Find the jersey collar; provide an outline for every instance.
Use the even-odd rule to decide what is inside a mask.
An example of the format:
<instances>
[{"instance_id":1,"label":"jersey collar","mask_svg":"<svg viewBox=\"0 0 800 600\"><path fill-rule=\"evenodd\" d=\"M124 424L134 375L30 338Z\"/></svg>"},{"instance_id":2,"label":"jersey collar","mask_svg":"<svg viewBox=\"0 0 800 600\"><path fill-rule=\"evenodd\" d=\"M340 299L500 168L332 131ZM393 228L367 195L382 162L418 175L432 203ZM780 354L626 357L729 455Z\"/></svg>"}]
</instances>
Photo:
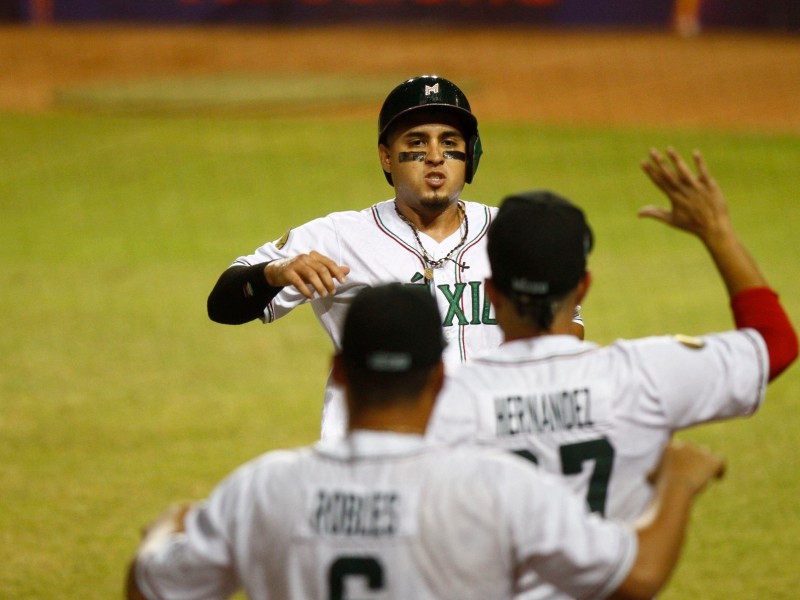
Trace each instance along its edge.
<instances>
[{"instance_id":1,"label":"jersey collar","mask_svg":"<svg viewBox=\"0 0 800 600\"><path fill-rule=\"evenodd\" d=\"M599 347L595 343L583 341L572 335L546 335L536 337L521 339L505 342L496 350L488 352L481 357L481 361L498 362L515 361L521 358L540 359L555 356L574 355L593 350Z\"/></svg>"},{"instance_id":2,"label":"jersey collar","mask_svg":"<svg viewBox=\"0 0 800 600\"><path fill-rule=\"evenodd\" d=\"M315 450L320 453L338 459L345 460L363 458L377 458L399 456L418 453L426 448L427 444L423 436L416 434L407 434L392 432L369 430L357 430L350 432L343 440L326 440L318 442L315 446Z\"/></svg>"}]
</instances>

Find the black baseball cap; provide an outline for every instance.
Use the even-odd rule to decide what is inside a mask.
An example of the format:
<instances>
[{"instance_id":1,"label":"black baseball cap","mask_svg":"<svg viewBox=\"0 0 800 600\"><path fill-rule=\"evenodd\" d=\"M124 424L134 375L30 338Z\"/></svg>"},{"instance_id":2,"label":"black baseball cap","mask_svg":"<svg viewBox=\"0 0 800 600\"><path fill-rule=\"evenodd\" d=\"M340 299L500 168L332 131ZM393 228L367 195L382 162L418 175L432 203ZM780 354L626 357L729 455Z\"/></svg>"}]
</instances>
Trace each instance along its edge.
<instances>
[{"instance_id":1,"label":"black baseball cap","mask_svg":"<svg viewBox=\"0 0 800 600\"><path fill-rule=\"evenodd\" d=\"M426 285L391 283L378 286L365 288L356 295L346 315L343 331L341 355L347 363L369 372L391 374L407 372L418 368L431 367L440 361L445 344L440 313L436 301Z\"/></svg>"},{"instance_id":2,"label":"black baseball cap","mask_svg":"<svg viewBox=\"0 0 800 600\"><path fill-rule=\"evenodd\" d=\"M488 231L488 254L492 272L492 279L499 290L507 294L520 294L532 296L558 296L574 288L586 272L586 259L593 246L593 235L582 210L565 198L549 190L529 190L506 197L502 202L497 214Z\"/></svg>"}]
</instances>

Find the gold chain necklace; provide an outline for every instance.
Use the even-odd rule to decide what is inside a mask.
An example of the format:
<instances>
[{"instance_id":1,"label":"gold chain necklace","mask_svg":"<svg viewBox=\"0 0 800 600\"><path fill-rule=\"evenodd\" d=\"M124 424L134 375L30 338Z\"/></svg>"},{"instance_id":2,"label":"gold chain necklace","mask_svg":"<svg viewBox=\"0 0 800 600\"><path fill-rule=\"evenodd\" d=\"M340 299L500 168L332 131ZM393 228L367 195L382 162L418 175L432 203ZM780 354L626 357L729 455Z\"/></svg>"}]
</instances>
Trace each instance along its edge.
<instances>
[{"instance_id":1,"label":"gold chain necklace","mask_svg":"<svg viewBox=\"0 0 800 600\"><path fill-rule=\"evenodd\" d=\"M448 253L445 257L435 260L429 255L421 241L418 228L404 215L400 211L395 200L395 210L401 220L405 222L411 229L422 254L425 265L424 272L424 277L427 283L433 279L433 270L442 267L448 260L453 262L463 270L469 268L466 264L458 262L452 258L453 254L464 245L468 236L468 218L462 201L458 201L457 208L462 222L464 226L462 236L460 242L452 249Z\"/></svg>"}]
</instances>

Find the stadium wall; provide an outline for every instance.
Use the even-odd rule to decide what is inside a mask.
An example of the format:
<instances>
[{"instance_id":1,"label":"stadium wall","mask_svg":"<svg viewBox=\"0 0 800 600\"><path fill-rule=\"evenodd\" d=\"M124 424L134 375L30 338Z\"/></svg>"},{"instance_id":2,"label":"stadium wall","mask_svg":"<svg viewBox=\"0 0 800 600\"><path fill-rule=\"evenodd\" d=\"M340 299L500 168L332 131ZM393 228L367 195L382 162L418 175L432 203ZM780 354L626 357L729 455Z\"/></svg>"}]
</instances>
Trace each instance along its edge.
<instances>
[{"instance_id":1,"label":"stadium wall","mask_svg":"<svg viewBox=\"0 0 800 600\"><path fill-rule=\"evenodd\" d=\"M675 0L331 0L0 0L4 16L31 22L127 22L281 24L401 21L496 24L538 24L599 27L612 26L663 28L671 26ZM800 0L701 0L701 17L704 27L722 27L800 31Z\"/></svg>"}]
</instances>

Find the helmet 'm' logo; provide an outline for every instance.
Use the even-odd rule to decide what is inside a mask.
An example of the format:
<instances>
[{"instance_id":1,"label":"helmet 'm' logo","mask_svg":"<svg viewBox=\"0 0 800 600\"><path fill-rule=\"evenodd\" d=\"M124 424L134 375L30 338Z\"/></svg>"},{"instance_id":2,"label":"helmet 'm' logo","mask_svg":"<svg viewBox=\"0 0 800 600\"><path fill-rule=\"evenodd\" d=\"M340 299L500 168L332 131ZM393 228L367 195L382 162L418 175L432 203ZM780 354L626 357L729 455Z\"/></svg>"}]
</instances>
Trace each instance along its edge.
<instances>
[{"instance_id":1,"label":"helmet 'm' logo","mask_svg":"<svg viewBox=\"0 0 800 600\"><path fill-rule=\"evenodd\" d=\"M437 83L432 86L425 85L425 90L424 88L425 96L427 96L431 94L438 94L439 92L439 83Z\"/></svg>"}]
</instances>

